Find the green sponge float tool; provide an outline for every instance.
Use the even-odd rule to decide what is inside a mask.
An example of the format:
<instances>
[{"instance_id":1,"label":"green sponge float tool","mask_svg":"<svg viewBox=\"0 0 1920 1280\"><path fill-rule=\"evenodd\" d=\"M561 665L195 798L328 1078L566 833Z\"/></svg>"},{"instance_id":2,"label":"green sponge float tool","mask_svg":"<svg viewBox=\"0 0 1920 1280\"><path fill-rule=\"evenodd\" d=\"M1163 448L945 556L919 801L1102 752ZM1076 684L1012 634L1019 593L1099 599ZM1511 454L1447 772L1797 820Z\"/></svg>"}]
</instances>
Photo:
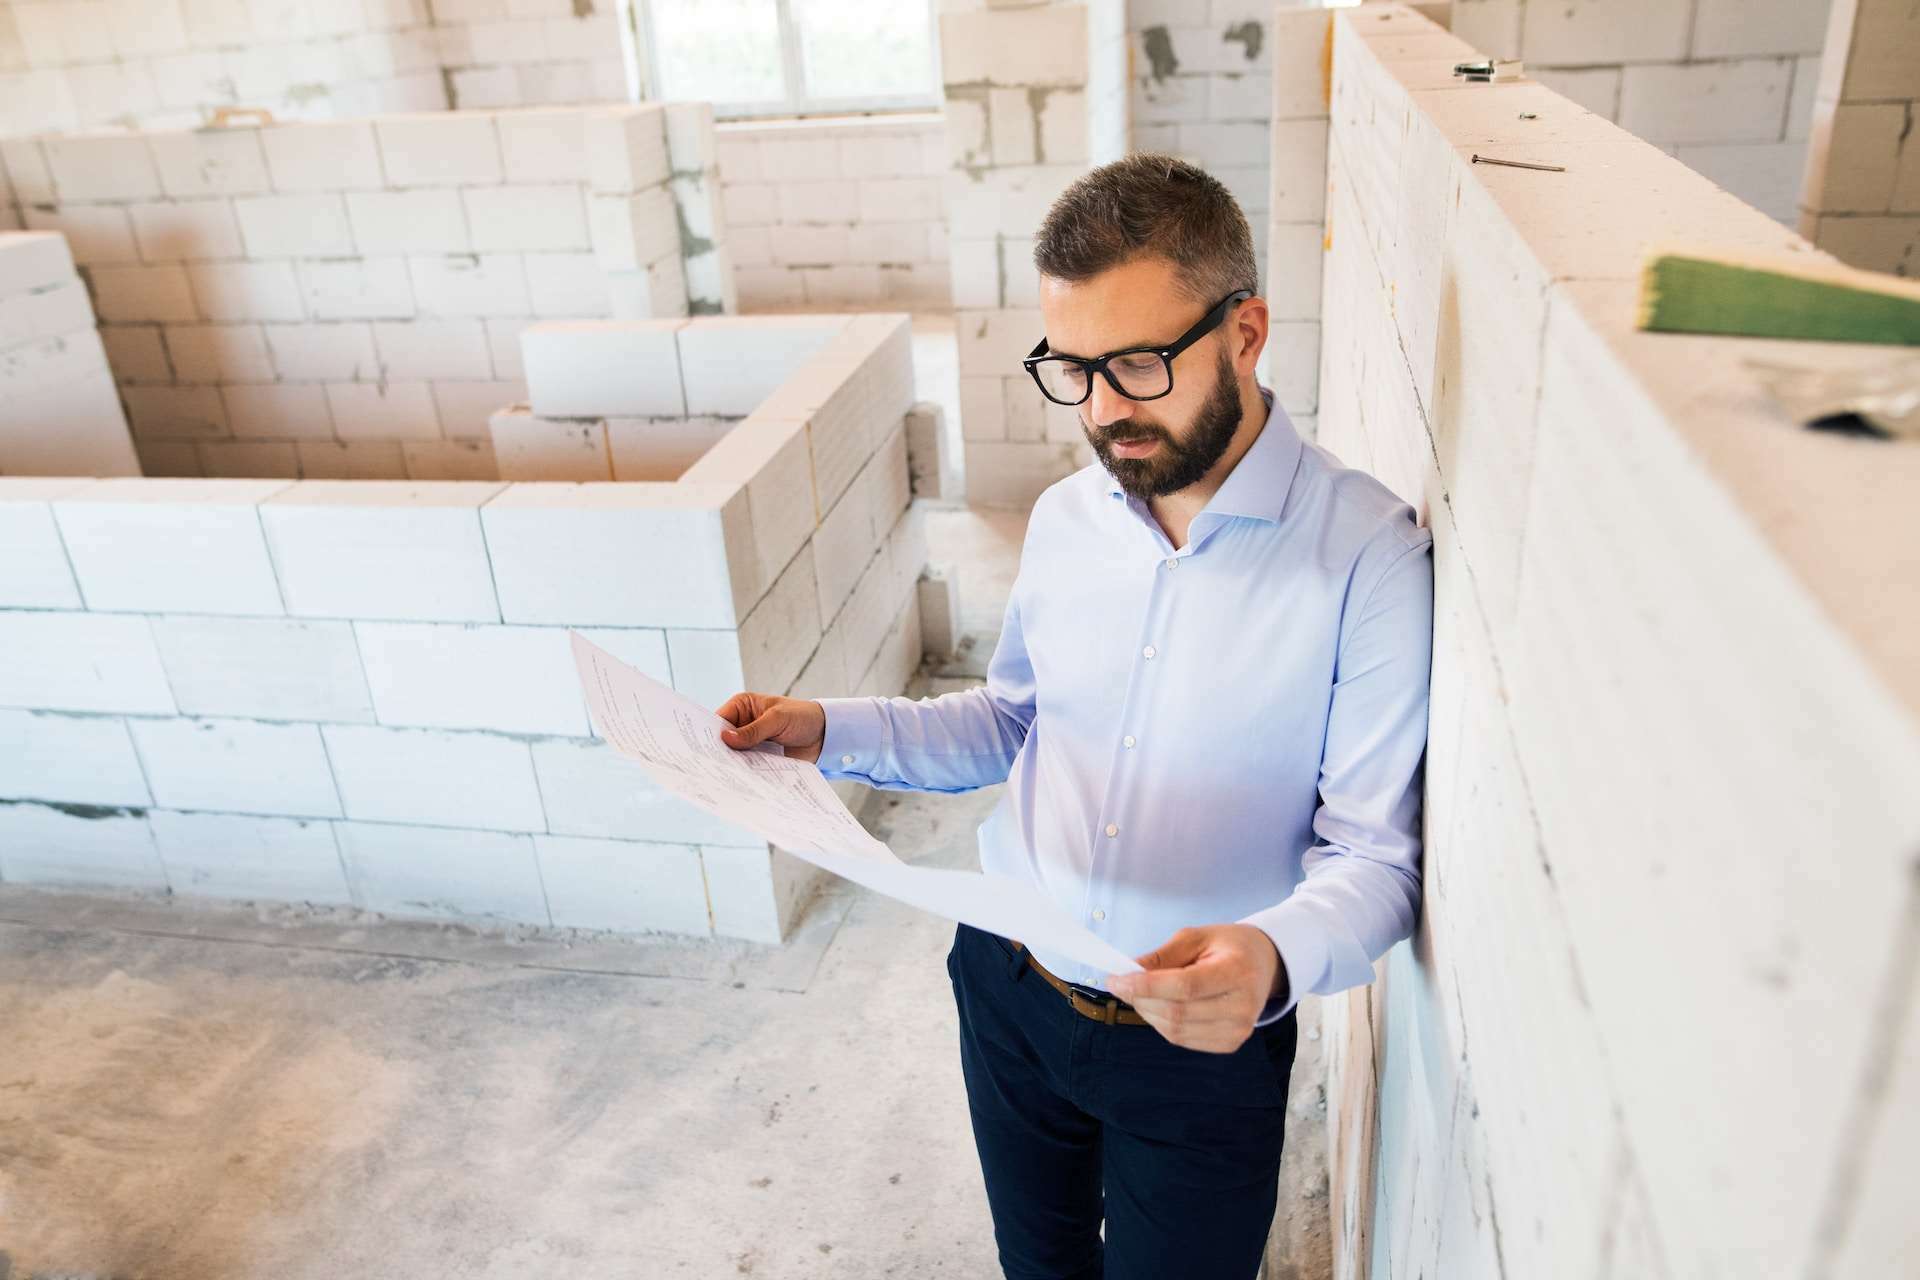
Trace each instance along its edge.
<instances>
[{"instance_id":1,"label":"green sponge float tool","mask_svg":"<svg viewBox=\"0 0 1920 1280\"><path fill-rule=\"evenodd\" d=\"M1920 282L1845 266L1824 256L1752 255L1711 250L1660 249L1649 254L1642 268L1638 326L1646 330L1830 341L1920 345Z\"/></svg>"}]
</instances>

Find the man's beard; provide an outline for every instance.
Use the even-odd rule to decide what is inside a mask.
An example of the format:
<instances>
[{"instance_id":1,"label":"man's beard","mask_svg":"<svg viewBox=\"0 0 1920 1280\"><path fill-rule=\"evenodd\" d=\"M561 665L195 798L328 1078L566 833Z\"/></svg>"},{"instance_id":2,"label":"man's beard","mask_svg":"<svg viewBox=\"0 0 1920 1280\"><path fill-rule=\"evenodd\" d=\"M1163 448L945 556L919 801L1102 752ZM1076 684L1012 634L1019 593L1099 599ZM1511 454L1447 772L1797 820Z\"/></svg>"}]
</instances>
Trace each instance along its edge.
<instances>
[{"instance_id":1,"label":"man's beard","mask_svg":"<svg viewBox=\"0 0 1920 1280\"><path fill-rule=\"evenodd\" d=\"M1144 500L1184 489L1202 479L1228 450L1241 417L1239 395L1227 353L1221 350L1216 365L1216 385L1200 409L1184 440L1176 438L1162 426L1133 417L1115 422L1113 430L1121 441L1160 440L1159 447L1144 457L1125 457L1112 453L1113 436L1110 432L1090 433L1090 443L1105 468L1129 495Z\"/></svg>"}]
</instances>

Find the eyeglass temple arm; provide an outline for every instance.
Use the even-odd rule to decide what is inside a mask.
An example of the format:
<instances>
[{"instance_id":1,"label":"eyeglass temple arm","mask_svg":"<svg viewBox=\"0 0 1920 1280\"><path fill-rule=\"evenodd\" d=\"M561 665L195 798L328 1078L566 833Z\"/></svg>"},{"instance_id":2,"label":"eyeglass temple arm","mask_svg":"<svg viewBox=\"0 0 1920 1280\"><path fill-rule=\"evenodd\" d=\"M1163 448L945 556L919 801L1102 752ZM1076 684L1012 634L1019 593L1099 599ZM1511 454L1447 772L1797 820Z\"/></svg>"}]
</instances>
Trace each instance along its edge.
<instances>
[{"instance_id":1,"label":"eyeglass temple arm","mask_svg":"<svg viewBox=\"0 0 1920 1280\"><path fill-rule=\"evenodd\" d=\"M1075 362L1090 370L1097 369L1113 381L1106 362L1113 357L1135 351L1152 350L1158 352L1168 359L1175 357L1218 325L1224 317L1225 311L1237 302L1255 296L1255 290L1241 289L1231 293L1213 308L1185 334L1165 348L1141 347L1112 352L1098 358L1061 357ZM1044 335L1024 359L1029 361L1049 354L1048 341Z\"/></svg>"}]
</instances>

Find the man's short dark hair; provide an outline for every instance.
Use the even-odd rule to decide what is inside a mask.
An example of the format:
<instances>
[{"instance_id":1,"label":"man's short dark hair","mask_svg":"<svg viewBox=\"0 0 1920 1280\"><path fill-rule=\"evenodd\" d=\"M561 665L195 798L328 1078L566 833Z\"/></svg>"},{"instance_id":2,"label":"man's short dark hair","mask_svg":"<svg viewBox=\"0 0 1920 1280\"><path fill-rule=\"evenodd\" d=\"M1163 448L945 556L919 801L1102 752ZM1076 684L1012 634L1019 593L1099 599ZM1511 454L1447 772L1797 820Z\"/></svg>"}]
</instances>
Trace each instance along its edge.
<instances>
[{"instance_id":1,"label":"man's short dark hair","mask_svg":"<svg viewBox=\"0 0 1920 1280\"><path fill-rule=\"evenodd\" d=\"M1141 151L1094 169L1072 182L1053 203L1036 236L1033 259L1042 275L1077 283L1139 256L1158 256L1175 264L1183 291L1206 307L1238 289L1258 290L1256 261L1248 222L1231 193L1219 180L1195 165L1166 154Z\"/></svg>"}]
</instances>

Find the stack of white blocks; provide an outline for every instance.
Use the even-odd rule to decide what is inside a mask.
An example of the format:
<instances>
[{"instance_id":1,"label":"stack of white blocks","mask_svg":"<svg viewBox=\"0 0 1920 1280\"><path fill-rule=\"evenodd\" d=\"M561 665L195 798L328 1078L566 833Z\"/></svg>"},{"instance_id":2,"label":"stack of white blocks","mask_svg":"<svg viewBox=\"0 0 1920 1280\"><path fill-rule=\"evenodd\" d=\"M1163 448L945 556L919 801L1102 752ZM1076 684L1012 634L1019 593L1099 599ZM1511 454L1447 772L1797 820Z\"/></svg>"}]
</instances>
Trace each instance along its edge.
<instances>
[{"instance_id":1,"label":"stack of white blocks","mask_svg":"<svg viewBox=\"0 0 1920 1280\"><path fill-rule=\"evenodd\" d=\"M731 571L774 590L798 614L783 637L741 630L740 657L752 679L752 653L770 662L753 687L785 691L806 666L806 696L839 696L826 690L902 686L922 652L914 589L925 563L924 527L912 499L907 437L912 398L911 330L904 314L772 316L533 326L524 337L532 404L495 415L496 448L540 478L629 480L651 471L675 482L629 485L638 503L657 504L664 496L745 487L752 552L729 550Z\"/></svg>"},{"instance_id":2,"label":"stack of white blocks","mask_svg":"<svg viewBox=\"0 0 1920 1280\"><path fill-rule=\"evenodd\" d=\"M631 483L366 482L229 479L0 479L0 832L0 880L168 889L184 894L345 904L396 914L781 939L816 875L810 865L671 798L592 736L565 637L571 627L708 707L745 688L813 697L902 691L922 652L916 584L926 560L924 526L911 502L904 423L913 399L909 322L900 315L848 319L677 481ZM705 376L721 377L740 343L715 343ZM856 803L866 788L841 782L841 796Z\"/></svg>"},{"instance_id":3,"label":"stack of white blocks","mask_svg":"<svg viewBox=\"0 0 1920 1280\"><path fill-rule=\"evenodd\" d=\"M1087 3L1009 7L979 3L951 6L940 13L942 77L945 85L949 160L947 199L959 377L959 403L969 501L1027 507L1044 487L1093 459L1075 410L1046 401L1019 363L1042 333L1036 271L1032 263L1033 238L1053 199L1089 166L1118 158L1126 145L1125 16L1114 0Z\"/></svg>"},{"instance_id":4,"label":"stack of white blocks","mask_svg":"<svg viewBox=\"0 0 1920 1280\"><path fill-rule=\"evenodd\" d=\"M1324 9L1282 6L1272 14L1268 27L1271 69L1269 194L1267 200L1265 294L1269 306L1270 330L1265 356L1265 379L1303 437L1313 440L1317 429L1320 341L1321 279L1325 234L1328 72L1324 64L1330 19Z\"/></svg>"},{"instance_id":5,"label":"stack of white blocks","mask_svg":"<svg viewBox=\"0 0 1920 1280\"><path fill-rule=\"evenodd\" d=\"M1632 321L1645 250L1669 237L1760 253L1822 254L1676 160L1535 82L1463 85L1450 72L1466 46L1402 6L1368 6L1336 15L1321 445L1379 477L1432 524L1436 601L1424 816L1425 910L1414 938L1382 959L1383 981L1327 1002L1337 1059L1329 1089L1333 1205L1343 1273L1532 1277L1573 1273L1610 1254L1609 1275L1897 1275L1920 1247L1911 1200L1920 1165L1907 1134L1920 1106L1913 973L1916 835L1920 826L1920 677L1911 658L1920 607L1909 529L1920 456L1804 428L1760 393L1746 361L1857 369L1883 358L1869 347L1638 332ZM1471 164L1474 151L1547 164L1574 157L1564 174Z\"/></svg>"},{"instance_id":6,"label":"stack of white blocks","mask_svg":"<svg viewBox=\"0 0 1920 1280\"><path fill-rule=\"evenodd\" d=\"M138 475L139 467L86 292L62 237L53 233L0 231L0 475Z\"/></svg>"},{"instance_id":7,"label":"stack of white blocks","mask_svg":"<svg viewBox=\"0 0 1920 1280\"><path fill-rule=\"evenodd\" d=\"M494 451L503 479L675 480L738 421L757 408L849 322L845 315L700 317L689 320L552 322L529 327L522 339L530 402L501 408L490 421Z\"/></svg>"},{"instance_id":8,"label":"stack of white blocks","mask_svg":"<svg viewBox=\"0 0 1920 1280\"><path fill-rule=\"evenodd\" d=\"M1803 65L1796 69L1796 115L1801 109L1802 77L1814 80L1808 162L1799 200L1798 228L1808 238L1852 266L1910 276L1920 273L1920 151L1911 138L1916 111L1920 111L1920 10L1896 0L1834 0L1827 47L1815 79Z\"/></svg>"},{"instance_id":9,"label":"stack of white blocks","mask_svg":"<svg viewBox=\"0 0 1920 1280\"><path fill-rule=\"evenodd\" d=\"M562 0L381 0L354 4L209 3L204 0L18 0L0 4L0 135L37 133L132 123L148 130L196 126L218 108L239 104L268 109L279 119L335 119L394 112L624 101L627 95L614 6Z\"/></svg>"},{"instance_id":10,"label":"stack of white blocks","mask_svg":"<svg viewBox=\"0 0 1920 1280\"><path fill-rule=\"evenodd\" d=\"M365 478L492 478L486 418L497 407L523 398L518 334L536 319L682 315L689 309L680 224L706 226L696 254L709 281L725 271L717 190L710 107L695 104L437 113L229 130L6 139L0 148L30 226L64 232L89 285L147 474ZM730 305L724 293L703 299L711 310Z\"/></svg>"},{"instance_id":11,"label":"stack of white blocks","mask_svg":"<svg viewBox=\"0 0 1920 1280\"><path fill-rule=\"evenodd\" d=\"M1469 0L1452 6L1453 31L1485 54L1523 60L1528 76L1669 153L1783 224L1793 225L1805 165L1831 5L1827 0L1665 0L1657 4L1568 4L1547 0ZM1886 50L1889 64L1916 57L1910 45ZM1912 12L1892 0L1887 9L1908 14Z\"/></svg>"},{"instance_id":12,"label":"stack of white blocks","mask_svg":"<svg viewBox=\"0 0 1920 1280\"><path fill-rule=\"evenodd\" d=\"M720 128L721 177L725 184L729 242L742 303L755 309L880 305L914 309L946 309L951 300L947 261L947 224L941 183L947 167L945 127L939 114L729 123Z\"/></svg>"},{"instance_id":13,"label":"stack of white blocks","mask_svg":"<svg viewBox=\"0 0 1920 1280\"><path fill-rule=\"evenodd\" d=\"M1211 0L1207 4L1178 0L1149 0L1128 4L1131 147L1178 155L1204 167L1233 193L1255 231L1255 251L1264 280L1267 249L1258 231L1269 210L1270 122L1294 118L1303 102L1287 101L1285 114L1275 112L1275 100L1318 90L1321 78L1314 66L1305 77L1291 47L1291 34L1277 26L1290 12L1285 0L1277 12L1271 0ZM1322 49L1315 47L1310 54L1316 65Z\"/></svg>"},{"instance_id":14,"label":"stack of white blocks","mask_svg":"<svg viewBox=\"0 0 1920 1280\"><path fill-rule=\"evenodd\" d=\"M648 313L654 315L678 314L708 315L734 312L737 308L733 252L730 245L718 140L712 107L701 103L669 103L665 105L665 123L669 160L669 188L677 208L680 238L678 258L685 300L676 313L657 306Z\"/></svg>"}]
</instances>

